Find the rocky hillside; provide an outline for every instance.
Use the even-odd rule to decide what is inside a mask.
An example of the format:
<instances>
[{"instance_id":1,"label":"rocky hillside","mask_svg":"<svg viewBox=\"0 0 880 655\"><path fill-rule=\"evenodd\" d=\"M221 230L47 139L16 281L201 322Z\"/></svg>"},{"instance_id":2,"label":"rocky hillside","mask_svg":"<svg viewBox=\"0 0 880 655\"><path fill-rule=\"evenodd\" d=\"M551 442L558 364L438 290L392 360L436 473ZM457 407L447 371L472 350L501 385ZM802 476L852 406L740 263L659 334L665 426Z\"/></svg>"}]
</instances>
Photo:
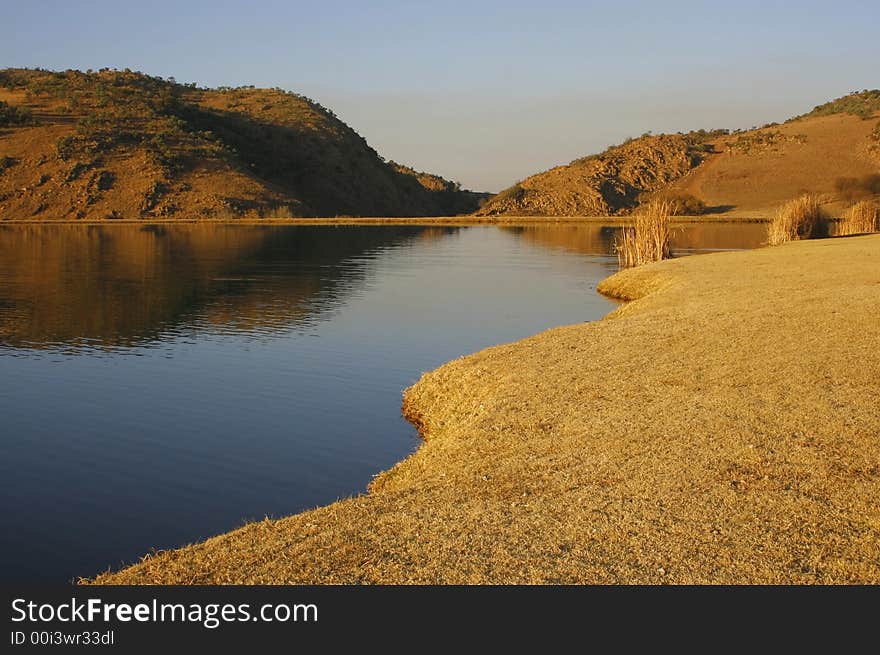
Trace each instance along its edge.
<instances>
[{"instance_id":1,"label":"rocky hillside","mask_svg":"<svg viewBox=\"0 0 880 655\"><path fill-rule=\"evenodd\" d=\"M0 71L0 219L106 219L278 217L355 215L360 216L413 216L465 214L473 211L487 195L461 190L458 184L384 160L357 133L327 109L303 96L277 89L234 88L204 89L134 72L105 69L95 72L8 69Z\"/></svg>"},{"instance_id":2,"label":"rocky hillside","mask_svg":"<svg viewBox=\"0 0 880 655\"><path fill-rule=\"evenodd\" d=\"M598 154L532 176L497 194L477 212L482 215L516 215L527 216L627 214L646 199L662 196L675 200L683 213L721 213L729 215L766 215L782 202L805 192L816 192L831 211L839 211L857 198L880 195L880 91L864 91L831 101L785 123L744 131L715 130L635 138Z\"/></svg>"},{"instance_id":3,"label":"rocky hillside","mask_svg":"<svg viewBox=\"0 0 880 655\"><path fill-rule=\"evenodd\" d=\"M612 147L600 154L583 158L530 177L497 194L478 211L482 215L520 215L525 216L582 215L609 215L626 212L638 205L641 196L664 188L685 175L700 164L711 149L707 142L715 133L695 132L688 134L643 136Z\"/></svg>"}]
</instances>

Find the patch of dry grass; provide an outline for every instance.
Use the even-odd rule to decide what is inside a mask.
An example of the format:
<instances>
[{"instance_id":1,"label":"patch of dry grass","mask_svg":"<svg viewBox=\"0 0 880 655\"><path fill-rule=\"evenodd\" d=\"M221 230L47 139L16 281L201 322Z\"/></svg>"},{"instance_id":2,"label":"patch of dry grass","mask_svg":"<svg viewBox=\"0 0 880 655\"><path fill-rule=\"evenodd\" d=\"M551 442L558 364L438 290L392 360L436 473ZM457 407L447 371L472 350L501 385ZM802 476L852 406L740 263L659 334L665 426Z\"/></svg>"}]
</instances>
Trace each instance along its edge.
<instances>
[{"instance_id":1,"label":"patch of dry grass","mask_svg":"<svg viewBox=\"0 0 880 655\"><path fill-rule=\"evenodd\" d=\"M768 245L777 245L795 240L808 239L827 235L827 218L822 210L818 196L811 194L804 195L780 205L768 226Z\"/></svg>"},{"instance_id":2,"label":"patch of dry grass","mask_svg":"<svg viewBox=\"0 0 880 655\"><path fill-rule=\"evenodd\" d=\"M876 232L880 232L880 206L877 202L865 200L854 204L847 212L837 226L837 235L845 235L864 234Z\"/></svg>"},{"instance_id":3,"label":"patch of dry grass","mask_svg":"<svg viewBox=\"0 0 880 655\"><path fill-rule=\"evenodd\" d=\"M193 583L880 583L880 415L877 411L880 374L880 285L876 284L880 235L796 242L787 247L679 258L622 271L600 284L601 291L633 299L604 320L556 328L530 338L465 356L423 376L405 395L405 409L426 438L417 452L375 480L370 493L286 518L256 522L199 544L154 554L125 570L101 575L91 582L102 584Z\"/></svg>"},{"instance_id":4,"label":"patch of dry grass","mask_svg":"<svg viewBox=\"0 0 880 655\"><path fill-rule=\"evenodd\" d=\"M621 268L628 268L666 259L671 256L670 243L670 217L672 213L672 206L668 201L662 200L648 203L639 209L633 216L634 226L623 228L619 233L614 246Z\"/></svg>"}]
</instances>

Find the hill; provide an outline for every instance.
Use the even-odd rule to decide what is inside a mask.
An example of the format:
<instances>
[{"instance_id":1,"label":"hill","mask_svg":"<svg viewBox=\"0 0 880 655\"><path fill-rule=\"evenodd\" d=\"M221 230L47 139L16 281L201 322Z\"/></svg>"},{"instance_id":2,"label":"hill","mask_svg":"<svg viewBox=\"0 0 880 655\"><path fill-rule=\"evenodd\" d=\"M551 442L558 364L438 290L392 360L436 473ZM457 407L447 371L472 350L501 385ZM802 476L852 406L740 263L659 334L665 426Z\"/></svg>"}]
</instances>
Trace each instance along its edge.
<instances>
[{"instance_id":1,"label":"hill","mask_svg":"<svg viewBox=\"0 0 880 655\"><path fill-rule=\"evenodd\" d=\"M831 211L839 211L855 198L880 194L880 91L863 91L820 105L810 112L785 122L747 131L715 130L666 135L643 135L601 153L531 176L496 195L477 212L482 215L609 215L629 213L643 201L659 195L677 200L682 213L719 213L755 216L768 215L778 204L804 192L818 193Z\"/></svg>"},{"instance_id":2,"label":"hill","mask_svg":"<svg viewBox=\"0 0 880 655\"><path fill-rule=\"evenodd\" d=\"M384 160L364 139L329 110L303 96L278 89L234 88L205 89L135 72L106 69L96 72L7 69L0 71L0 219L211 218L325 216L405 216L454 215L472 212L486 195L462 190L457 183Z\"/></svg>"}]
</instances>

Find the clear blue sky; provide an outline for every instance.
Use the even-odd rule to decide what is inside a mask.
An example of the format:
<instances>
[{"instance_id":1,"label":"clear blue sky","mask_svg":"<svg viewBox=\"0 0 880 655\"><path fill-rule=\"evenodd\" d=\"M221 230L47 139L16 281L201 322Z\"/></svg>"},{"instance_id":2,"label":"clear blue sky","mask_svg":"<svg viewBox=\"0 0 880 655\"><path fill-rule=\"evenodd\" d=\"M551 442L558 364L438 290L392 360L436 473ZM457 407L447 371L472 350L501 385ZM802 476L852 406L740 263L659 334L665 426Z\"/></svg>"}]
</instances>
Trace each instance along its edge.
<instances>
[{"instance_id":1,"label":"clear blue sky","mask_svg":"<svg viewBox=\"0 0 880 655\"><path fill-rule=\"evenodd\" d=\"M631 135L706 127L745 127L786 118L850 91L880 87L880 2L874 1L582 2L500 0L377 2L154 1L149 2L30 0L4 4L0 29L0 65L67 69L129 68L202 85L280 86L310 96L336 112L388 158L461 181L467 187L494 192L530 174L604 148Z\"/></svg>"}]
</instances>

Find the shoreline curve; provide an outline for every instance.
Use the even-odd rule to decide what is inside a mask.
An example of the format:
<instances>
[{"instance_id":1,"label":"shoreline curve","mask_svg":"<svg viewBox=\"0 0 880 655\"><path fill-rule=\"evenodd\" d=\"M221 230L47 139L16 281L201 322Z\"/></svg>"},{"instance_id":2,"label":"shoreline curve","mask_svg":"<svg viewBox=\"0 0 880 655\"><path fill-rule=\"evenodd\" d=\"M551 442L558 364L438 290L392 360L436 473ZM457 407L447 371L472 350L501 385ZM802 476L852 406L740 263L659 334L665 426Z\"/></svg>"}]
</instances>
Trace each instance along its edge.
<instances>
[{"instance_id":1,"label":"shoreline curve","mask_svg":"<svg viewBox=\"0 0 880 655\"><path fill-rule=\"evenodd\" d=\"M188 547L158 552L125 569L80 582L97 584L514 583L880 583L880 411L880 321L880 235L793 242L781 247L686 257L619 272L600 283L600 292L630 301L598 321L554 328L514 343L494 346L443 364L405 391L403 411L423 436L417 451L374 479L368 493L281 519L256 522Z\"/></svg>"}]
</instances>

